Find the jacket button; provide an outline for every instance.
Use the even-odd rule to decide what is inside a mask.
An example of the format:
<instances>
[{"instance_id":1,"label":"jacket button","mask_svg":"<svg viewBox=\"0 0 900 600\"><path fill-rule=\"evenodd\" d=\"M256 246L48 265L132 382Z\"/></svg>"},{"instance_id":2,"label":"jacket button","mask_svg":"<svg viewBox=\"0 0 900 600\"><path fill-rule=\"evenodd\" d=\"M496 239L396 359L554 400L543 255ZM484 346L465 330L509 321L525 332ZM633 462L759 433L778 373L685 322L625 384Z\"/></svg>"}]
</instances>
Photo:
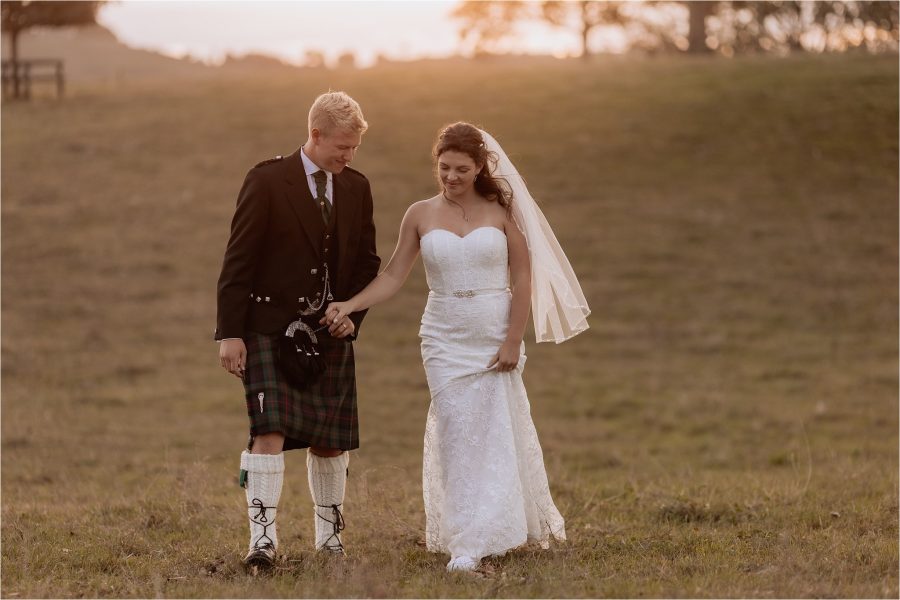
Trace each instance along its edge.
<instances>
[{"instance_id":1,"label":"jacket button","mask_svg":"<svg viewBox=\"0 0 900 600\"><path fill-rule=\"evenodd\" d=\"M313 275L317 274L317 269L314 268L310 270L310 274Z\"/></svg>"},{"instance_id":2,"label":"jacket button","mask_svg":"<svg viewBox=\"0 0 900 600\"><path fill-rule=\"evenodd\" d=\"M261 301L261 297L259 296L256 297L256 302L260 302Z\"/></svg>"},{"instance_id":3,"label":"jacket button","mask_svg":"<svg viewBox=\"0 0 900 600\"><path fill-rule=\"evenodd\" d=\"M265 302L269 303L270 301L270 297L265 297Z\"/></svg>"}]
</instances>

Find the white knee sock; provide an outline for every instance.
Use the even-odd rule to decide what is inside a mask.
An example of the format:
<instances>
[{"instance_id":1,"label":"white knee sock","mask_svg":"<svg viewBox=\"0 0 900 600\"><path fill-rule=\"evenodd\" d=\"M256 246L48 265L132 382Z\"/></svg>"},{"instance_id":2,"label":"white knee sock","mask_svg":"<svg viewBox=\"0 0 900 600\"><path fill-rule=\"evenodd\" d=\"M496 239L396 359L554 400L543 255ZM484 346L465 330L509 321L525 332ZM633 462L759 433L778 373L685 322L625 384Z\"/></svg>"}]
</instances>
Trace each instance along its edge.
<instances>
[{"instance_id":1,"label":"white knee sock","mask_svg":"<svg viewBox=\"0 0 900 600\"><path fill-rule=\"evenodd\" d=\"M277 548L277 539L275 522L278 502L282 491L284 468L284 459L283 452L275 455L265 454L254 454L244 451L241 456L241 469L247 472L245 484L251 535L249 549L269 543Z\"/></svg>"},{"instance_id":2,"label":"white knee sock","mask_svg":"<svg viewBox=\"0 0 900 600\"><path fill-rule=\"evenodd\" d=\"M321 457L308 451L307 462L310 491L314 503L315 537L315 546L317 550L323 547L334 548L342 547L339 531L343 529L342 507L346 484L349 455L346 451L335 457Z\"/></svg>"}]
</instances>

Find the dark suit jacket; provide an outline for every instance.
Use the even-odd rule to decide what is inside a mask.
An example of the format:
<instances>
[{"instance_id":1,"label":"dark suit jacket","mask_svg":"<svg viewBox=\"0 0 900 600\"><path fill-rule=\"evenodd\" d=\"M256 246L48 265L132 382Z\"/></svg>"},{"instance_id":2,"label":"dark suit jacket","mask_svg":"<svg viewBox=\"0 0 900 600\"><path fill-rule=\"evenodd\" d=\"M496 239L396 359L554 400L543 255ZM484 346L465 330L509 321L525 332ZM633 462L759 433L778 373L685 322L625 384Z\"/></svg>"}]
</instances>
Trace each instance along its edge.
<instances>
[{"instance_id":1,"label":"dark suit jacket","mask_svg":"<svg viewBox=\"0 0 900 600\"><path fill-rule=\"evenodd\" d=\"M333 176L334 233L327 232L318 206L311 195L299 150L289 156L261 163L248 172L239 194L218 285L216 339L243 338L246 332L275 333L295 318L304 301L322 293L323 264L327 256L323 249L330 245L338 255L330 274L332 292L335 301L347 300L362 289L377 275L380 264L376 251L373 203L369 182L364 175L348 167ZM365 314L364 310L350 316L356 326L355 339ZM326 235L334 235L336 239L325 239Z\"/></svg>"}]
</instances>

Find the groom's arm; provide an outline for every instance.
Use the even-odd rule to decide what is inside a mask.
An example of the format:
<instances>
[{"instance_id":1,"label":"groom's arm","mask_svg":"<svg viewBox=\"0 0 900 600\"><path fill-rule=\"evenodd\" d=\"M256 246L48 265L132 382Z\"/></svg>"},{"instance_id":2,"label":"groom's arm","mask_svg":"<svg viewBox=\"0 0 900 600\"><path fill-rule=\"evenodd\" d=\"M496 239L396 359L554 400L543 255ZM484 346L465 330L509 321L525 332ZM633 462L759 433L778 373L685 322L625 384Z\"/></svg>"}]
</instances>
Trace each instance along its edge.
<instances>
[{"instance_id":1,"label":"groom's arm","mask_svg":"<svg viewBox=\"0 0 900 600\"><path fill-rule=\"evenodd\" d=\"M264 239L267 226L267 215L268 193L259 173L254 169L247 174L239 194L217 289L217 326L214 339L243 338L245 322L249 303L249 295L260 248Z\"/></svg>"},{"instance_id":2,"label":"groom's arm","mask_svg":"<svg viewBox=\"0 0 900 600\"><path fill-rule=\"evenodd\" d=\"M357 256L354 268L354 279L348 297L352 297L363 289L377 276L381 261L376 252L376 234L373 215L373 200L369 183L366 181L363 197L360 240L357 250ZM364 310L352 314L348 317L354 324L355 328L354 333L346 338L352 341L358 337L359 329L368 310Z\"/></svg>"}]
</instances>

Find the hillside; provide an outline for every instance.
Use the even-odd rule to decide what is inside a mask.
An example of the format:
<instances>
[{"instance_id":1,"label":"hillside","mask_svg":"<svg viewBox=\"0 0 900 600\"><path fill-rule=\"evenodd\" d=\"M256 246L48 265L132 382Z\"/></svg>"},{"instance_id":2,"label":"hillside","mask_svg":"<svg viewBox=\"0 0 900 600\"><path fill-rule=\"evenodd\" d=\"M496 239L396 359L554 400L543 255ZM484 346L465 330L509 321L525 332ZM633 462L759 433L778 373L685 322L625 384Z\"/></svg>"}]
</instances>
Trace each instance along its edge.
<instances>
[{"instance_id":1,"label":"hillside","mask_svg":"<svg viewBox=\"0 0 900 600\"><path fill-rule=\"evenodd\" d=\"M210 77L216 70L197 62L172 58L154 52L131 48L119 41L112 32L100 25L87 27L49 28L37 28L25 31L20 37L20 57L24 59L33 58L60 58L64 60L67 79L72 84L122 83L143 81ZM8 39L4 38L2 46L2 58L7 59L9 54Z\"/></svg>"},{"instance_id":2,"label":"hillside","mask_svg":"<svg viewBox=\"0 0 900 600\"><path fill-rule=\"evenodd\" d=\"M51 28L38 28L25 31L20 37L20 54L22 58L60 58L64 60L67 84L76 90L100 85L120 87L135 84L178 82L194 82L212 79L254 76L283 76L296 73L297 68L271 56L258 54L239 56L227 56L222 65L213 66L189 59L176 59L156 52L132 48L118 40L114 33L100 25L87 27ZM9 53L8 43L4 38L2 58L6 59Z\"/></svg>"},{"instance_id":3,"label":"hillside","mask_svg":"<svg viewBox=\"0 0 900 600\"><path fill-rule=\"evenodd\" d=\"M4 104L2 114L2 596L15 597L898 597L898 56L830 55L772 59L605 58L594 61L434 62L386 65L366 70L293 70L289 74L196 80L194 85L86 86L63 101ZM237 562L246 543L245 500L235 482L248 421L240 382L220 370L213 341L215 289L237 192L248 169L265 158L291 152L306 139L306 110L318 92L344 88L360 101L370 125L354 164L373 184L380 256L390 257L404 210L436 191L430 148L441 126L462 118L494 133L520 169L571 259L593 311L590 330L563 345L536 345L528 334L525 379L554 497L567 522L569 541L544 552L529 547L490 561L485 577L457 578L443 572L446 559L424 551L421 481L422 436L429 399L416 335L428 288L419 265L397 297L369 312L356 345L362 449L352 455L346 510L348 560L335 564L311 553L312 518L303 454L289 452L279 528L284 563L274 577L252 581Z\"/></svg>"}]
</instances>

